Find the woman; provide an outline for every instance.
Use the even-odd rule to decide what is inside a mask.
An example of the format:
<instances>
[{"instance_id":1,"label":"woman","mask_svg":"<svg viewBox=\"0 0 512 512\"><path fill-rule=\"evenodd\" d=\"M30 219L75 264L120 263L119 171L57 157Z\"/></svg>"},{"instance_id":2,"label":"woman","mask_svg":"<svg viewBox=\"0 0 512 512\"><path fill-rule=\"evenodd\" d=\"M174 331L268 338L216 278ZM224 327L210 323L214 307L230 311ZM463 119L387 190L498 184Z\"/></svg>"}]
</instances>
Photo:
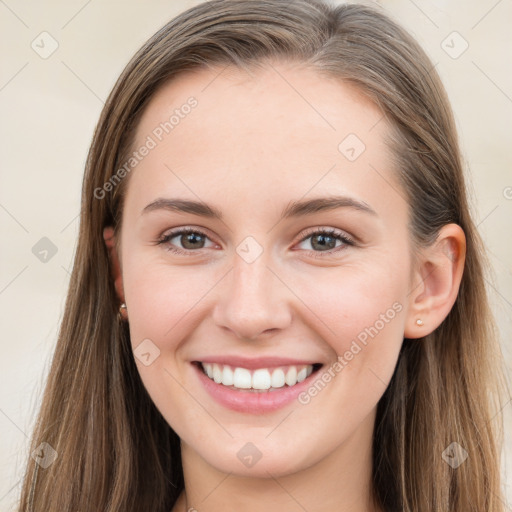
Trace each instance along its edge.
<instances>
[{"instance_id":1,"label":"woman","mask_svg":"<svg viewBox=\"0 0 512 512\"><path fill-rule=\"evenodd\" d=\"M499 350L484 287L484 253L468 208L457 137L447 97L430 60L408 34L378 10L358 5L331 6L310 0L214 0L192 8L167 24L144 45L124 70L105 105L89 153L84 180L79 242L61 331L44 398L23 489L20 510L140 511L295 510L358 512L381 511L503 511L499 470L499 435L495 417L501 390Z\"/></svg>"}]
</instances>

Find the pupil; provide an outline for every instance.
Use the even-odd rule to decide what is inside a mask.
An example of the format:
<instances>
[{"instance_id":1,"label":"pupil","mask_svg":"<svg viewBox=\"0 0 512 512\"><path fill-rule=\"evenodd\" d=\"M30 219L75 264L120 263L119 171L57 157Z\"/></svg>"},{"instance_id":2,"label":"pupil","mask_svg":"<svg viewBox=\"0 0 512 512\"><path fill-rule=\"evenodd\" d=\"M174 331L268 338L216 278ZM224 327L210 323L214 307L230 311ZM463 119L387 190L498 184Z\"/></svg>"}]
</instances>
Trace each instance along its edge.
<instances>
[{"instance_id":1,"label":"pupil","mask_svg":"<svg viewBox=\"0 0 512 512\"><path fill-rule=\"evenodd\" d=\"M322 234L313 236L312 241L312 245L314 248L316 243L321 251L335 248L336 240L334 237L327 235L323 235ZM202 235L200 235L193 233L189 233L182 236L182 245L186 248L193 248L197 247L197 242L201 242Z\"/></svg>"},{"instance_id":2,"label":"pupil","mask_svg":"<svg viewBox=\"0 0 512 512\"><path fill-rule=\"evenodd\" d=\"M315 246L315 242L318 243L321 250L327 250L335 248L336 239L331 236L327 235L315 235L312 239L312 244L313 248Z\"/></svg>"},{"instance_id":3,"label":"pupil","mask_svg":"<svg viewBox=\"0 0 512 512\"><path fill-rule=\"evenodd\" d=\"M188 249L192 249L197 248L197 244L193 243L198 241L195 239L199 239L203 236L193 233L187 233L189 234L184 234L182 237L182 246ZM191 244L188 246L186 245ZM201 241L200 239L199 242Z\"/></svg>"}]
</instances>

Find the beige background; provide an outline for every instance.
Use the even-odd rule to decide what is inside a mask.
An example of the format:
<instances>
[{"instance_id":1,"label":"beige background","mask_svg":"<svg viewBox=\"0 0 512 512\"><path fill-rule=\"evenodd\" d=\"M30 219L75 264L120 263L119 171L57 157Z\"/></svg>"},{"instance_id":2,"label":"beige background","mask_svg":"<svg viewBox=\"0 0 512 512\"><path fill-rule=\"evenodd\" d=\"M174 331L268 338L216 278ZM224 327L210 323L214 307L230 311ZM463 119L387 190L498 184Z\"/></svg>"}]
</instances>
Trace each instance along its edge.
<instances>
[{"instance_id":1,"label":"beige background","mask_svg":"<svg viewBox=\"0 0 512 512\"><path fill-rule=\"evenodd\" d=\"M199 1L154 1L74 0L70 1L0 0L0 35L3 63L0 76L1 152L0 224L2 229L1 245L0 302L3 334L0 369L0 511L13 510L27 454L27 446L61 318L77 235L80 191L84 162L92 134L104 101L124 65L145 40L174 15ZM475 217L487 246L497 280L489 286L510 374L512 367L510 342L512 331L512 245L511 241L512 197L511 151L512 115L511 31L512 7L511 0L459 1L381 0L381 4L418 39L432 59L445 84L456 114L464 155L471 170ZM510 402L504 407L509 428L504 469L508 497L512 504L512 406ZM44 263L33 254L32 247L43 237L49 238L58 251ZM44 55L54 44L59 46L51 56Z\"/></svg>"}]
</instances>

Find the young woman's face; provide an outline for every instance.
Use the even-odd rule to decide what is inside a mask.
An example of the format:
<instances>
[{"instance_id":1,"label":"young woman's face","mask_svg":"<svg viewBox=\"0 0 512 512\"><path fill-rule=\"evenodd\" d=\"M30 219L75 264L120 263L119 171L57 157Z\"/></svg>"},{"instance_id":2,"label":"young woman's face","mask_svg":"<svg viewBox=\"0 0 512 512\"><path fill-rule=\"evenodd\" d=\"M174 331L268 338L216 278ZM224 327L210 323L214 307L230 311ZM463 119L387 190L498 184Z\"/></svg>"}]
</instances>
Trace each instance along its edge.
<instances>
[{"instance_id":1,"label":"young woman's face","mask_svg":"<svg viewBox=\"0 0 512 512\"><path fill-rule=\"evenodd\" d=\"M380 111L353 87L300 67L279 63L249 75L233 68L195 71L165 85L151 101L138 126L135 144L137 162L129 178L121 234L121 257L123 285L132 342L140 375L154 403L190 453L223 472L267 477L297 472L341 451L368 458L377 403L390 381L404 336L411 271L407 204L396 180L384 138L389 129ZM206 376L200 363L214 378Z\"/></svg>"}]
</instances>

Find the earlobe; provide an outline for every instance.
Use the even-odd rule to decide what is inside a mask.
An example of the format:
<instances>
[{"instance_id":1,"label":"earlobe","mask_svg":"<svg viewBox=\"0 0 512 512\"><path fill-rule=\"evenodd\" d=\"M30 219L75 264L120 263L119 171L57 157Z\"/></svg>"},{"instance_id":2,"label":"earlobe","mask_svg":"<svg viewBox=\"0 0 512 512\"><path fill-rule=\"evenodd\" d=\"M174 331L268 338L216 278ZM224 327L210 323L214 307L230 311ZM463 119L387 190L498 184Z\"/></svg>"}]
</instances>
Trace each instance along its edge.
<instances>
[{"instance_id":1,"label":"earlobe","mask_svg":"<svg viewBox=\"0 0 512 512\"><path fill-rule=\"evenodd\" d=\"M449 313L453 306L457 297L463 273L466 249L466 240L462 228L456 224L449 224L442 227L436 240L432 245L421 250L412 291L409 295L409 309L404 333L404 337L414 339L423 337L434 331L443 321Z\"/></svg>"},{"instance_id":2,"label":"earlobe","mask_svg":"<svg viewBox=\"0 0 512 512\"><path fill-rule=\"evenodd\" d=\"M116 292L121 303L125 302L122 278L122 274L120 268L120 263L115 245L115 236L114 229L110 226L104 228L103 236L109 255L110 264L112 279L113 277Z\"/></svg>"}]
</instances>

